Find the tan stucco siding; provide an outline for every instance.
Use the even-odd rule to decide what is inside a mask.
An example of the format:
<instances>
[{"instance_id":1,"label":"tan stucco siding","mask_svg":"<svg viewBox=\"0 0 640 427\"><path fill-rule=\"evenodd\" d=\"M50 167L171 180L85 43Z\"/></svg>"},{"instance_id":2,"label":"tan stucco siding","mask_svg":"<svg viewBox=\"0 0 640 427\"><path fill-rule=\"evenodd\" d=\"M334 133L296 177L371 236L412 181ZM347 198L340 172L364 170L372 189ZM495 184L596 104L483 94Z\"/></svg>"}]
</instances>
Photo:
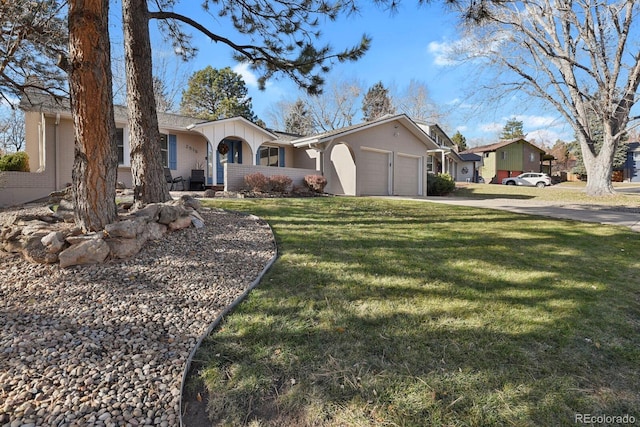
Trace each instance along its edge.
<instances>
[{"instance_id":1,"label":"tan stucco siding","mask_svg":"<svg viewBox=\"0 0 640 427\"><path fill-rule=\"evenodd\" d=\"M43 126L40 113L27 114L28 122L25 129L25 137L34 139L27 139L25 150L30 156L30 172L6 172L0 173L0 207L16 205L46 197L56 189L55 162L55 144L49 144L42 148L41 143L52 137L55 133L55 123L46 121Z\"/></svg>"},{"instance_id":2,"label":"tan stucco siding","mask_svg":"<svg viewBox=\"0 0 640 427\"><path fill-rule=\"evenodd\" d=\"M32 112L25 112L25 141L30 142L25 145L25 151L29 157L30 172L36 172L40 167L40 162L41 162L39 150L39 143L42 137L40 134L40 113Z\"/></svg>"},{"instance_id":3,"label":"tan stucco siding","mask_svg":"<svg viewBox=\"0 0 640 427\"><path fill-rule=\"evenodd\" d=\"M324 191L332 194L341 195L356 195L356 169L354 155L348 146L343 143L338 143L333 146L328 157L328 162L325 162L325 173L327 180L327 186Z\"/></svg>"},{"instance_id":4,"label":"tan stucco siding","mask_svg":"<svg viewBox=\"0 0 640 427\"><path fill-rule=\"evenodd\" d=\"M205 139L200 134L179 132L161 129L161 133L176 135L177 151L177 156L176 160L177 168L171 171L174 177L181 176L185 179L190 177L192 169L206 169L207 143Z\"/></svg>"},{"instance_id":5,"label":"tan stucco siding","mask_svg":"<svg viewBox=\"0 0 640 427\"><path fill-rule=\"evenodd\" d=\"M311 149L293 149L292 157L293 165L297 167L309 169L319 169L317 160L319 155L317 150Z\"/></svg>"},{"instance_id":6,"label":"tan stucco siding","mask_svg":"<svg viewBox=\"0 0 640 427\"><path fill-rule=\"evenodd\" d=\"M58 189L63 188L72 183L72 176L75 154L75 136L72 119L61 119L61 120L58 126L57 140L58 146L57 152L58 158L57 164L58 184ZM48 123L55 119L50 118L47 119ZM52 139L48 138L49 141L54 141L55 138Z\"/></svg>"},{"instance_id":7,"label":"tan stucco siding","mask_svg":"<svg viewBox=\"0 0 640 427\"><path fill-rule=\"evenodd\" d=\"M388 185L388 189L378 194L398 194L397 181L400 173L405 183L409 178L396 169L400 166L394 165L399 155L420 158L420 170L415 172L415 188L426 189L426 174L424 170L426 163L427 147L413 134L399 122L394 121L357 132L344 139L352 149L355 155L357 195L376 194L371 192L381 191L386 174L390 173ZM365 154L363 158L363 152L371 153L371 150L382 150L391 153L385 165L379 157ZM402 188L401 192L406 192L406 188ZM367 183L368 179L375 182Z\"/></svg>"}]
</instances>

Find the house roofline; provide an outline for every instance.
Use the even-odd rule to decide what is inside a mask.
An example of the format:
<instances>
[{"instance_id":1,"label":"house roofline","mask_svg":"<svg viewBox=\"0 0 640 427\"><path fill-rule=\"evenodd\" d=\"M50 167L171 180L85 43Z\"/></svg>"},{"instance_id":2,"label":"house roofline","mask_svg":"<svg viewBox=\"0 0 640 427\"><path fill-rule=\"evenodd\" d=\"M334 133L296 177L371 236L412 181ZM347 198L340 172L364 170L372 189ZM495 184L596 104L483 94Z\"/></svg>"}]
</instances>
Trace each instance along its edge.
<instances>
[{"instance_id":1,"label":"house roofline","mask_svg":"<svg viewBox=\"0 0 640 427\"><path fill-rule=\"evenodd\" d=\"M241 116L236 116L234 117L216 120L212 120L196 123L191 124L187 126L187 129L192 130L197 130L213 124L222 124L240 121L247 125L252 127L257 130L266 134L275 140L279 137L267 129L261 127L249 120Z\"/></svg>"},{"instance_id":2,"label":"house roofline","mask_svg":"<svg viewBox=\"0 0 640 427\"><path fill-rule=\"evenodd\" d=\"M376 120L369 122L364 122L354 125L312 136L300 138L292 141L292 145L297 148L321 144L335 140L337 138L346 136L367 129L395 121L399 121L403 123L408 130L422 141L425 146L432 144L434 148L439 148L433 139L414 121L404 113L396 115L388 115Z\"/></svg>"}]
</instances>

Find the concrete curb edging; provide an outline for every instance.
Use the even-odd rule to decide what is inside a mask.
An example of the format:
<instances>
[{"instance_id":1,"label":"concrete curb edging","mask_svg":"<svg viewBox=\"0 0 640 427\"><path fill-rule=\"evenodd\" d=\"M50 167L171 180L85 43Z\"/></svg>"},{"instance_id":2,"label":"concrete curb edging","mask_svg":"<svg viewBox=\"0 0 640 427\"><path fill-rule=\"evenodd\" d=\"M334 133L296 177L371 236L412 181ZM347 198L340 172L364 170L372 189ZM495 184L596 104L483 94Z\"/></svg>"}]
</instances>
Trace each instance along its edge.
<instances>
[{"instance_id":1,"label":"concrete curb edging","mask_svg":"<svg viewBox=\"0 0 640 427\"><path fill-rule=\"evenodd\" d=\"M236 213L246 215L253 219L265 222L269 228L274 241L275 253L271 259L266 264L262 270L245 291L240 295L218 315L201 336L187 358L183 372L180 389L180 396L179 415L180 427L185 427L183 423L183 399L185 383L194 357L197 351L206 337L210 335L215 328L223 321L225 316L230 312L241 302L245 299L248 295L261 281L263 277L275 262L278 257L278 249L274 233L269 223L254 215L250 214L246 214L239 212L233 212Z\"/></svg>"}]
</instances>

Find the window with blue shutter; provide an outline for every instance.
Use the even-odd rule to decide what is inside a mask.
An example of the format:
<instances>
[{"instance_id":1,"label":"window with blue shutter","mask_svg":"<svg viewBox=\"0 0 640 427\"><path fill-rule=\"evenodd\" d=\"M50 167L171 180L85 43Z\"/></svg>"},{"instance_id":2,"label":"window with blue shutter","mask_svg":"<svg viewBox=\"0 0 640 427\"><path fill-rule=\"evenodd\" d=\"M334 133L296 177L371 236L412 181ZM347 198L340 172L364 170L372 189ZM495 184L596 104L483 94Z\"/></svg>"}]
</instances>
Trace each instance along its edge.
<instances>
[{"instance_id":1,"label":"window with blue shutter","mask_svg":"<svg viewBox=\"0 0 640 427\"><path fill-rule=\"evenodd\" d=\"M169 168L173 170L177 170L177 136L175 135L170 135L168 136L169 144Z\"/></svg>"},{"instance_id":2,"label":"window with blue shutter","mask_svg":"<svg viewBox=\"0 0 640 427\"><path fill-rule=\"evenodd\" d=\"M279 147L261 146L256 155L256 163L257 165L277 167L284 167L284 161L285 157L284 152L284 148Z\"/></svg>"}]
</instances>

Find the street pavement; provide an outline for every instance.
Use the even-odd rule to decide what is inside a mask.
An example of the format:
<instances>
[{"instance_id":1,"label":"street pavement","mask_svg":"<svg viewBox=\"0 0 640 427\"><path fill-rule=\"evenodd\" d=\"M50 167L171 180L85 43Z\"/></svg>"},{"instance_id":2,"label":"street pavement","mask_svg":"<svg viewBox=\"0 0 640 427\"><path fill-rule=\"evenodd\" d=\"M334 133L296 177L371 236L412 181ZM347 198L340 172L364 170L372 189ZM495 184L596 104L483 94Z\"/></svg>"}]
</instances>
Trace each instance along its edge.
<instances>
[{"instance_id":1,"label":"street pavement","mask_svg":"<svg viewBox=\"0 0 640 427\"><path fill-rule=\"evenodd\" d=\"M430 197L426 198L420 197L392 197L396 199L403 199L418 200L428 202L508 211L523 214L588 222L629 227L632 231L640 232L640 208L633 208L617 207L613 209L606 206L573 204L569 205L561 205L550 202L542 202L523 199L496 198L490 199L475 199L456 197Z\"/></svg>"}]
</instances>

